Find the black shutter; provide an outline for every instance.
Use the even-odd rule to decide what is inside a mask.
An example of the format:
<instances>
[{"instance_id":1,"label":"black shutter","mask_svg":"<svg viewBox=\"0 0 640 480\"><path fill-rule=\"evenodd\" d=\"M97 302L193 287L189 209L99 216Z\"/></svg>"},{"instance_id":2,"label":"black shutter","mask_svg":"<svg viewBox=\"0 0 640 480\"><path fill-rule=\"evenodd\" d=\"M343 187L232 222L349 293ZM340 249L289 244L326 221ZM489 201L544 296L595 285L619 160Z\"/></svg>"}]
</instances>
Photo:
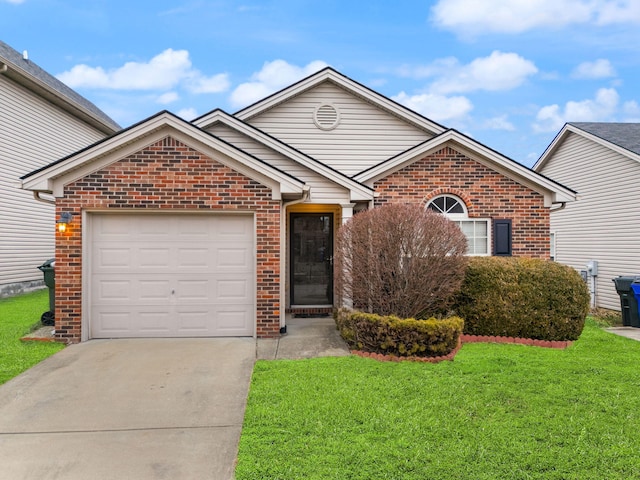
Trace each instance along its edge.
<instances>
[{"instance_id":1,"label":"black shutter","mask_svg":"<svg viewBox=\"0 0 640 480\"><path fill-rule=\"evenodd\" d=\"M494 220L493 224L494 236L494 256L512 256L512 223L511 219L501 219L499 220Z\"/></svg>"}]
</instances>

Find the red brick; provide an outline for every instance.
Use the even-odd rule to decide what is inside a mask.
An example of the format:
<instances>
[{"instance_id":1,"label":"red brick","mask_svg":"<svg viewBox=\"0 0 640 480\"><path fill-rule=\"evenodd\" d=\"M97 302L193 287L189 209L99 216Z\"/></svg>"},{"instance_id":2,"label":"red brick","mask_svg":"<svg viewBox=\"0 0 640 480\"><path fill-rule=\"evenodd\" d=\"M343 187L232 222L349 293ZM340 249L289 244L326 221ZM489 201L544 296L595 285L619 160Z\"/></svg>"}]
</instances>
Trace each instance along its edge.
<instances>
[{"instance_id":1,"label":"red brick","mask_svg":"<svg viewBox=\"0 0 640 480\"><path fill-rule=\"evenodd\" d=\"M102 209L125 211L135 209L148 211L174 209L186 212L208 210L212 212L224 210L250 211L255 213L258 234L256 239L257 257L257 284L256 295L257 322L256 329L259 336L271 337L279 335L279 326L280 242L280 202L272 199L272 191L268 188L170 137L160 141L66 186L63 197L56 201L56 216L65 211L75 214L69 232L56 235L56 334L58 339L73 343L80 341L82 293L82 211L88 209ZM233 185L232 203L220 194L225 185Z\"/></svg>"}]
</instances>

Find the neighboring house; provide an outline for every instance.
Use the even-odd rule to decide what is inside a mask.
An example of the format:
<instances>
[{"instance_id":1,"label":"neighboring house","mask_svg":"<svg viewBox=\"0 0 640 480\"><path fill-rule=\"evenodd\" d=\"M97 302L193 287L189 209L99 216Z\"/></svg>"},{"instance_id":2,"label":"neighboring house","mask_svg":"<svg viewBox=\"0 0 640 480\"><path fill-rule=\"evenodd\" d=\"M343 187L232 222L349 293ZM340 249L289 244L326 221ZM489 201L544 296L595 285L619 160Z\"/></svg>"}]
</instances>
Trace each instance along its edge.
<instances>
[{"instance_id":1,"label":"neighboring house","mask_svg":"<svg viewBox=\"0 0 640 480\"><path fill-rule=\"evenodd\" d=\"M471 255L501 254L549 258L549 212L552 206L575 200L575 192L511 160L459 132L441 126L328 67L232 115L217 109L189 123L164 111L66 158L22 177L23 189L55 195L57 217L73 214L67 233L58 233L56 259L56 335L71 342L95 338L164 336L276 336L285 330L285 315L330 312L333 307L333 247L336 230L358 211L392 202L413 202L443 212L459 223L469 239Z\"/></svg>"},{"instance_id":2,"label":"neighboring house","mask_svg":"<svg viewBox=\"0 0 640 480\"><path fill-rule=\"evenodd\" d=\"M555 260L586 272L589 262L597 261L596 275L589 279L592 292L592 305L604 308L620 310L620 299L614 287L613 278L622 275L640 275L640 204L638 200L638 189L640 185L640 123L571 123L565 125L535 165L535 170L578 191L579 201L551 211L551 230L554 240Z\"/></svg>"},{"instance_id":3,"label":"neighboring house","mask_svg":"<svg viewBox=\"0 0 640 480\"><path fill-rule=\"evenodd\" d=\"M42 285L42 273L36 268L54 255L54 209L52 199L47 203L34 201L33 194L20 189L19 177L111 134L119 129L118 125L92 104L40 68L25 57L0 40L0 219L0 297L14 294Z\"/></svg>"}]
</instances>

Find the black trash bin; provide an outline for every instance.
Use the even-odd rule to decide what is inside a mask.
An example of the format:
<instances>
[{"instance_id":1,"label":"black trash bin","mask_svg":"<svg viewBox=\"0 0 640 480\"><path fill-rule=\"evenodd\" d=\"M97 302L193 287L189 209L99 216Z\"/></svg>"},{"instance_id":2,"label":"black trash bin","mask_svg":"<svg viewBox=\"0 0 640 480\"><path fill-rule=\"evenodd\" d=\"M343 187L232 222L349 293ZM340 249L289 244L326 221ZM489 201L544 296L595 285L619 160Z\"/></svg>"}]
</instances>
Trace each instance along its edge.
<instances>
[{"instance_id":1,"label":"black trash bin","mask_svg":"<svg viewBox=\"0 0 640 480\"><path fill-rule=\"evenodd\" d=\"M616 290L620 297L622 320L624 326L640 327L640 315L638 309L638 303L631 285L636 281L640 282L640 276L620 276L613 279Z\"/></svg>"},{"instance_id":2,"label":"black trash bin","mask_svg":"<svg viewBox=\"0 0 640 480\"><path fill-rule=\"evenodd\" d=\"M55 297L55 259L49 259L40 266L38 268L44 273L44 282L49 290L49 311L43 313L41 317L41 323L44 325L54 325Z\"/></svg>"}]
</instances>

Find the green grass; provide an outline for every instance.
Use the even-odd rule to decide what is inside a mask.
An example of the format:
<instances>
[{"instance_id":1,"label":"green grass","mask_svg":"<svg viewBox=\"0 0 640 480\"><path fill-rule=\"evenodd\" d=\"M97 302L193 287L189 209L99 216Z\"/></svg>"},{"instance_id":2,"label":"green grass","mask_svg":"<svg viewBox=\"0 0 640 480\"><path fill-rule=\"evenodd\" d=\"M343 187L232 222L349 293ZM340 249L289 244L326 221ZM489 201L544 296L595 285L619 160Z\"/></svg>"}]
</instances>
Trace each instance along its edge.
<instances>
[{"instance_id":1,"label":"green grass","mask_svg":"<svg viewBox=\"0 0 640 480\"><path fill-rule=\"evenodd\" d=\"M19 339L39 325L41 314L48 309L48 289L15 297L0 299L0 385L24 371L63 348L63 344L43 342L23 342Z\"/></svg>"},{"instance_id":2,"label":"green grass","mask_svg":"<svg viewBox=\"0 0 640 480\"><path fill-rule=\"evenodd\" d=\"M565 351L509 344L465 344L453 361L436 364L384 363L357 357L332 358L292 361L259 361L255 366L240 444L236 480L259 479L618 479L640 478L640 343L603 332L595 322L589 321L579 341Z\"/></svg>"}]
</instances>

